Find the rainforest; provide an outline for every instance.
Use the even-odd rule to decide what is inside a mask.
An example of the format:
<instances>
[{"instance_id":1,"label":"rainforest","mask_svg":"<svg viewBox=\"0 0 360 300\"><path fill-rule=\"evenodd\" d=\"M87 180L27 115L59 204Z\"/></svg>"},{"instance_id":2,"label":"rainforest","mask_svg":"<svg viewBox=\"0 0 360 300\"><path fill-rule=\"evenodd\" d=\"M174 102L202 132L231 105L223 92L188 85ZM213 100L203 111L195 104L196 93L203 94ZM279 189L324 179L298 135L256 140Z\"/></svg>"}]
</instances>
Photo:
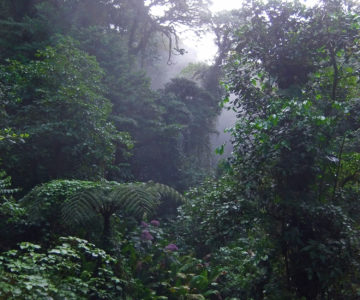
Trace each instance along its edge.
<instances>
[{"instance_id":1,"label":"rainforest","mask_svg":"<svg viewBox=\"0 0 360 300\"><path fill-rule=\"evenodd\" d=\"M321 0L308 3L296 0L261 0L239 1L239 8L213 12L211 0L0 0L0 299L51 300L73 299L178 300L360 300L360 4L351 0ZM191 34L199 38L211 34L217 53L213 59L204 61L194 58L197 46L186 38ZM218 125L221 118L233 118L225 139Z\"/></svg>"}]
</instances>

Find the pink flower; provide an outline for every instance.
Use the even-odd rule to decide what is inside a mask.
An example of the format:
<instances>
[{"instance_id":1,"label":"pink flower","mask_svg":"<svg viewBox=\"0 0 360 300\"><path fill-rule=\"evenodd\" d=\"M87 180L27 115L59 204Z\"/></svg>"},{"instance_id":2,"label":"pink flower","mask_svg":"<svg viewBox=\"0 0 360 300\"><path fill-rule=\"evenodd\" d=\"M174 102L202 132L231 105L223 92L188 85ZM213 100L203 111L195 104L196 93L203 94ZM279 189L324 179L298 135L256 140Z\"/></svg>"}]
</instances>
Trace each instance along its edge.
<instances>
[{"instance_id":1,"label":"pink flower","mask_svg":"<svg viewBox=\"0 0 360 300\"><path fill-rule=\"evenodd\" d=\"M165 250L174 251L178 251L179 250L177 246L174 244L170 244L166 246L165 249Z\"/></svg>"},{"instance_id":2,"label":"pink flower","mask_svg":"<svg viewBox=\"0 0 360 300\"><path fill-rule=\"evenodd\" d=\"M143 230L141 234L141 239L144 240L153 240L154 238L150 233L148 230Z\"/></svg>"},{"instance_id":3,"label":"pink flower","mask_svg":"<svg viewBox=\"0 0 360 300\"><path fill-rule=\"evenodd\" d=\"M152 225L158 227L160 226L160 222L157 220L153 220L149 223Z\"/></svg>"},{"instance_id":4,"label":"pink flower","mask_svg":"<svg viewBox=\"0 0 360 300\"><path fill-rule=\"evenodd\" d=\"M142 221L141 222L141 226L145 228L147 228L149 226L146 222Z\"/></svg>"}]
</instances>

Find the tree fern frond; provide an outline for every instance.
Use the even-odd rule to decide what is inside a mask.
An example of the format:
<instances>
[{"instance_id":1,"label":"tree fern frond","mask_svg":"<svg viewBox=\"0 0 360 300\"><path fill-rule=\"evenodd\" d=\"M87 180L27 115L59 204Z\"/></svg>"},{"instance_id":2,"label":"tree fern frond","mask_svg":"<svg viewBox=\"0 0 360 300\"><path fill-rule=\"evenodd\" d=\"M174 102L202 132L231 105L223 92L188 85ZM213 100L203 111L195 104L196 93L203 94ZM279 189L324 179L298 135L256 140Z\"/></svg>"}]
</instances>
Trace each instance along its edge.
<instances>
[{"instance_id":1,"label":"tree fern frond","mask_svg":"<svg viewBox=\"0 0 360 300\"><path fill-rule=\"evenodd\" d=\"M185 199L183 195L181 195L178 191L171 187L167 185L159 183L152 182L148 182L147 184L146 182L146 189L149 190L159 193L161 197L162 202L163 201L167 199L175 202L179 204L184 203Z\"/></svg>"},{"instance_id":2,"label":"tree fern frond","mask_svg":"<svg viewBox=\"0 0 360 300\"><path fill-rule=\"evenodd\" d=\"M94 189L83 191L74 195L63 205L62 212L62 217L65 223L72 225L76 224L80 224L85 225L98 214L102 214L104 211L104 193L102 190Z\"/></svg>"},{"instance_id":3,"label":"tree fern frond","mask_svg":"<svg viewBox=\"0 0 360 300\"><path fill-rule=\"evenodd\" d=\"M128 215L132 215L137 217L141 217L145 213L149 214L153 212L155 208L159 203L159 197L155 194L140 187L135 185L126 185L120 189L116 187L110 196L114 199L118 199L122 205L123 212Z\"/></svg>"},{"instance_id":4,"label":"tree fern frond","mask_svg":"<svg viewBox=\"0 0 360 300\"><path fill-rule=\"evenodd\" d=\"M103 187L105 183L101 182L96 182L76 180L54 180L35 187L20 200L21 205L26 208L31 222L40 223L44 221L52 223L56 223L61 220L61 215L60 213L64 204L75 195L86 190ZM108 183L107 181L106 185L115 185L112 183Z\"/></svg>"},{"instance_id":5,"label":"tree fern frond","mask_svg":"<svg viewBox=\"0 0 360 300\"><path fill-rule=\"evenodd\" d=\"M164 184L153 182L151 181L144 184L147 191L159 194L160 203L157 209L156 215L160 217L166 217L170 218L174 217L177 213L177 207L186 201L185 197L173 188Z\"/></svg>"},{"instance_id":6,"label":"tree fern frond","mask_svg":"<svg viewBox=\"0 0 360 300\"><path fill-rule=\"evenodd\" d=\"M85 224L87 220L98 214L103 216L121 212L126 215L140 217L146 213L152 213L157 205L158 203L158 197L152 192L135 185L127 184L123 184L112 188L112 191L101 189L93 189L84 191L75 195L66 202L62 210L63 220L67 223L81 223Z\"/></svg>"},{"instance_id":7,"label":"tree fern frond","mask_svg":"<svg viewBox=\"0 0 360 300\"><path fill-rule=\"evenodd\" d=\"M46 216L42 216L42 210L44 210L44 206L48 206L43 204L42 202L42 198L38 196L41 192L41 186L38 186L34 188L26 195L20 201L21 205L26 208L30 221L34 221L40 219L41 219Z\"/></svg>"}]
</instances>

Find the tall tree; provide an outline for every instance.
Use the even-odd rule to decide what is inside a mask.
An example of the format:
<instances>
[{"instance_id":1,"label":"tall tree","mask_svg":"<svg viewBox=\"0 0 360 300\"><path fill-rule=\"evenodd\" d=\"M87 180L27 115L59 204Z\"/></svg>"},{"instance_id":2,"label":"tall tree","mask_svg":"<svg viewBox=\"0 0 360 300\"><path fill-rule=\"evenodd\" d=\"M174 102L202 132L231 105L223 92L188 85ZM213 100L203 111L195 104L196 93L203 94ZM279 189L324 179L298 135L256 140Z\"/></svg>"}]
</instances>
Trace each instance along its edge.
<instances>
[{"instance_id":1,"label":"tall tree","mask_svg":"<svg viewBox=\"0 0 360 300\"><path fill-rule=\"evenodd\" d=\"M294 295L308 299L353 297L353 292L341 288L344 277L349 278L349 287L356 276L350 262L358 259L353 251L357 245L354 236L358 234L344 204L355 200L352 193L358 187L358 177L354 175L357 171L349 165L349 159L355 159L359 153L357 132L360 127L358 116L358 60L356 56L358 49L358 31L359 25L356 5L346 1L323 1L313 8L307 8L299 2L267 1L266 2L254 1L247 3L239 13L242 25L234 29L231 39L235 46L229 55L228 74L229 91L236 95L233 105L238 110L238 121L233 130L234 148L233 171L238 182L239 192L258 208L258 215L266 232L270 235L274 243L278 257L272 267L283 274L283 286ZM353 202L354 209L358 206Z\"/></svg>"},{"instance_id":2,"label":"tall tree","mask_svg":"<svg viewBox=\"0 0 360 300\"><path fill-rule=\"evenodd\" d=\"M123 141L114 142L116 150L114 164L108 166L103 173L108 179L123 181L131 180L135 178L143 180L151 179L169 184L177 182L179 178L168 176L175 165L180 169L182 160L178 151L173 151L178 145L179 129L164 117L171 109L169 104L164 105L158 101L159 96L150 89L150 82L145 73L138 68L142 63L142 57L157 56L152 44L169 42L168 51L173 52L182 52L178 45L178 25L189 25L194 29L199 28L206 23L208 15L207 5L209 1L192 0L180 1L176 0L166 1L131 1L127 0L105 1L87 1L41 0L29 2L27 6L19 10L7 0L2 2L6 11L4 18L0 23L0 61L6 64L7 59L15 59L25 64L37 60L36 54L39 49L57 45L58 35L70 36L78 41L77 48L95 57L105 74L100 82L102 95L112 102L111 120L118 131L127 132L135 139L135 148L133 160L129 161L129 153L123 143L127 138L123 135ZM159 149L154 140L163 143L161 153L174 160L174 164L168 164L169 168L164 168L163 159L151 159L155 154L154 149ZM35 90L42 87L42 81L33 82ZM202 111L199 109L199 118L195 120L202 118ZM216 110L216 106L211 105L212 109ZM154 166L155 161L160 164Z\"/></svg>"},{"instance_id":3,"label":"tall tree","mask_svg":"<svg viewBox=\"0 0 360 300\"><path fill-rule=\"evenodd\" d=\"M40 44L51 37L55 32L68 35L76 29L98 26L106 30L112 30L122 36L126 41L129 55L140 55L144 56L150 41L157 35L161 35L168 44L169 60L172 53L183 53L183 49L179 49L179 24L195 30L201 30L209 21L210 13L208 9L209 0L153 0L149 1L139 0L117 0L113 1L103 0L99 1L95 0L82 1L48 0L21 1L23 5L9 0L5 0L1 2L4 9L3 19L0 23L0 30L3 34L0 40L3 55L12 55L10 50L17 46L21 54L34 54L34 48L30 45L35 43ZM25 40L29 47L28 49L18 46L23 45Z\"/></svg>"},{"instance_id":4,"label":"tall tree","mask_svg":"<svg viewBox=\"0 0 360 300\"><path fill-rule=\"evenodd\" d=\"M126 135L118 133L109 121L109 115L111 111L111 104L103 95L101 80L103 73L94 58L77 49L72 39L62 39L55 48L49 48L38 52L38 59L25 64L13 61L1 68L1 82L10 87L6 92L6 98L11 99L5 107L7 118L2 121L2 127L12 128L16 131L29 133L29 137L25 143L5 147L2 151L6 168L13 177L14 183L27 189L37 184L53 178L97 178L103 176L107 166L112 163L114 156L114 140L127 142Z\"/></svg>"}]
</instances>

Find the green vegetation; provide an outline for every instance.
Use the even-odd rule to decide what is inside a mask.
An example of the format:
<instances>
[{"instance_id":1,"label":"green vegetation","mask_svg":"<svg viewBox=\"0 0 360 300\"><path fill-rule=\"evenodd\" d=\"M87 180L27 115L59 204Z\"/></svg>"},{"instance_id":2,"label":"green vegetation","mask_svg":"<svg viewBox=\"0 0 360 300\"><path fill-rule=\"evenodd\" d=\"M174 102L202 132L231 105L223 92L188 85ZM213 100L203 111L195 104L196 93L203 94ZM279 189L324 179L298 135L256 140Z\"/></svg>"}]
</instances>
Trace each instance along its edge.
<instances>
[{"instance_id":1,"label":"green vegetation","mask_svg":"<svg viewBox=\"0 0 360 300\"><path fill-rule=\"evenodd\" d=\"M323 0L311 8L297 1L249 1L240 9L211 16L206 0L119 0L111 1L45 0L17 1L3 0L0 6L0 299L133 299L288 300L360 299L360 97L360 7L351 1ZM191 27L199 34L205 29L213 30L219 51L213 65L192 63L157 91L151 88L151 74L145 74L164 51L169 64L175 55L183 54L177 30L179 25ZM233 155L213 169L210 141L221 106L236 111L236 122L232 130ZM160 7L163 15L153 13Z\"/></svg>"}]
</instances>

